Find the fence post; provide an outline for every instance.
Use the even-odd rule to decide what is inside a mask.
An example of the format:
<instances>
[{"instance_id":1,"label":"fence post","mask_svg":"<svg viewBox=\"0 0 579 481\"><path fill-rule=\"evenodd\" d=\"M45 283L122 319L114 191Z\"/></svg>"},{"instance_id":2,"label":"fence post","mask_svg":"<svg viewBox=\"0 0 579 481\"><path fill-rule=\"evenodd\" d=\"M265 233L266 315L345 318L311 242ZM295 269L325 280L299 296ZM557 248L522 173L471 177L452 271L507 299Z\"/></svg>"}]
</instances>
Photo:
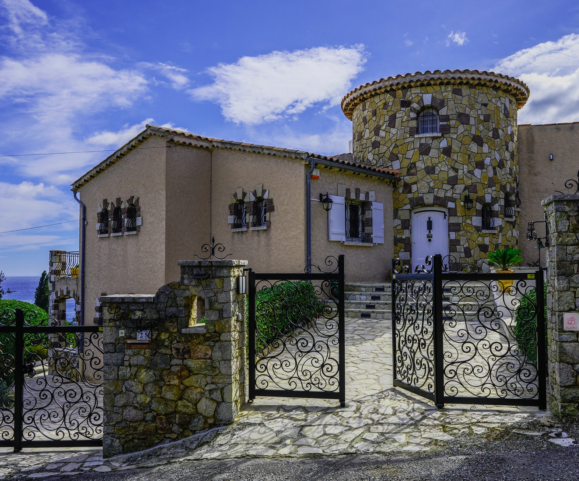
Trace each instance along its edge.
<instances>
[{"instance_id":1,"label":"fence post","mask_svg":"<svg viewBox=\"0 0 579 481\"><path fill-rule=\"evenodd\" d=\"M255 275L254 270L250 270L248 273L249 288L248 293L249 307L248 311L249 317L249 374L248 378L249 382L249 401L253 401L255 398L255 362L256 358L255 345L256 325L255 312L256 296Z\"/></svg>"},{"instance_id":2,"label":"fence post","mask_svg":"<svg viewBox=\"0 0 579 481\"><path fill-rule=\"evenodd\" d=\"M15 364L14 375L15 396L14 411L14 452L19 452L21 449L22 438L23 408L23 383L24 343L23 335L24 319L24 312L20 309L15 309L15 316L16 329L15 334L15 343L14 360Z\"/></svg>"},{"instance_id":3,"label":"fence post","mask_svg":"<svg viewBox=\"0 0 579 481\"><path fill-rule=\"evenodd\" d=\"M339 344L340 350L339 355L340 369L339 367L340 389L340 401L341 407L345 407L346 397L345 385L346 383L345 368L345 295L344 291L345 285L345 279L344 264L345 256L340 254L338 261L339 271Z\"/></svg>"},{"instance_id":4,"label":"fence post","mask_svg":"<svg viewBox=\"0 0 579 481\"><path fill-rule=\"evenodd\" d=\"M443 298L442 275L442 256L438 254L434 256L433 275L433 307L434 321L433 325L434 333L434 365L435 371L434 375L435 387L435 403L438 408L444 407L444 360L443 337L444 328L443 321Z\"/></svg>"},{"instance_id":5,"label":"fence post","mask_svg":"<svg viewBox=\"0 0 579 481\"><path fill-rule=\"evenodd\" d=\"M391 271L392 275L391 284L391 293L392 335L392 360L393 382L397 381L396 380L397 369L396 366L396 320L397 322L396 313L396 301L395 292L396 294L395 284L396 280L395 259L391 259Z\"/></svg>"}]
</instances>

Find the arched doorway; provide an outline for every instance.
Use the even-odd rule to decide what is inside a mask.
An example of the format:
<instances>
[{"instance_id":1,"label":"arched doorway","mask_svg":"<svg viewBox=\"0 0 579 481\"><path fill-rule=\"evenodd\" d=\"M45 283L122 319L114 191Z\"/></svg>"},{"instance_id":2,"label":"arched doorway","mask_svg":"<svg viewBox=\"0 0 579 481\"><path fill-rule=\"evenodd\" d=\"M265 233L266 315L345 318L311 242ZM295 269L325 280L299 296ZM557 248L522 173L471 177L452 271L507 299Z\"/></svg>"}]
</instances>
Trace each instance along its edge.
<instances>
[{"instance_id":1,"label":"arched doorway","mask_svg":"<svg viewBox=\"0 0 579 481\"><path fill-rule=\"evenodd\" d=\"M433 256L440 253L443 257L448 256L449 252L448 216L446 209L438 208L428 208L413 211L412 218L412 270L414 271L417 265L425 265L427 256Z\"/></svg>"}]
</instances>

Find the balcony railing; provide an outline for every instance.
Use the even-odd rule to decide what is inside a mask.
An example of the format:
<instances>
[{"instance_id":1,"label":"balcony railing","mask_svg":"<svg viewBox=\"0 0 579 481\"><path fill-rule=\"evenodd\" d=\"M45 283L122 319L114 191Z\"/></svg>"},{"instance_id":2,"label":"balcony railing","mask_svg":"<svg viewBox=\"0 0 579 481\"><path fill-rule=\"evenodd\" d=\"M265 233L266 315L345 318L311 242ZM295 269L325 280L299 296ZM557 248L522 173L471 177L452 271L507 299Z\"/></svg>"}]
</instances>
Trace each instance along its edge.
<instances>
[{"instance_id":1,"label":"balcony railing","mask_svg":"<svg viewBox=\"0 0 579 481\"><path fill-rule=\"evenodd\" d=\"M67 252L61 251L53 254L52 257L52 266L51 270L55 277L59 278L62 277L79 277L79 252L75 251Z\"/></svg>"}]
</instances>

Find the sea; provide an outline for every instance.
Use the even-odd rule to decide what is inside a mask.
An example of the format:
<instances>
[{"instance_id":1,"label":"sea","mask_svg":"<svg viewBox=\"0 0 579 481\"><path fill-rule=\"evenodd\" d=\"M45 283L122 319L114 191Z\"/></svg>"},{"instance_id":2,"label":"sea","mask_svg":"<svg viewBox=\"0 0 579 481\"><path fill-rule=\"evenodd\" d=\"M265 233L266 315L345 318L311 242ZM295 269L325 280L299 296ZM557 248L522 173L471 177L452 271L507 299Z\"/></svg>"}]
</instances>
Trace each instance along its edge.
<instances>
[{"instance_id":1,"label":"sea","mask_svg":"<svg viewBox=\"0 0 579 481\"><path fill-rule=\"evenodd\" d=\"M5 292L2 299L10 299L22 301L34 304L35 296L35 292L41 277L31 276L9 276L11 277L6 276L6 280L1 284ZM75 303L74 299L66 299L66 318L70 323L75 315Z\"/></svg>"}]
</instances>

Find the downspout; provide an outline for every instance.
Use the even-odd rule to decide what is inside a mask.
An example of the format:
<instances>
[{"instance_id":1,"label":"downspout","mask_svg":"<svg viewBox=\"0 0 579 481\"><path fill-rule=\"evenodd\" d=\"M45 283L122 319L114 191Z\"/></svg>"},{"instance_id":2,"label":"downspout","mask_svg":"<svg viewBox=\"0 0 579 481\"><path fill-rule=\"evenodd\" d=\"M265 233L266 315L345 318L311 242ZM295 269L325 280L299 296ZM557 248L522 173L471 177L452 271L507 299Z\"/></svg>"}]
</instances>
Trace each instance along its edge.
<instances>
[{"instance_id":1,"label":"downspout","mask_svg":"<svg viewBox=\"0 0 579 481\"><path fill-rule=\"evenodd\" d=\"M309 272L311 264L311 260L312 255L311 248L311 175L315 168L316 162L316 158L306 158L310 163L310 168L306 175L306 220L307 226L306 224L307 240L306 238L307 246L307 251L306 266Z\"/></svg>"},{"instance_id":2,"label":"downspout","mask_svg":"<svg viewBox=\"0 0 579 481\"><path fill-rule=\"evenodd\" d=\"M80 326L84 326L85 294L85 254L86 222L86 207L84 203L77 197L77 191L73 191L73 195L75 200L79 203L82 208L82 222L81 253L80 280L81 284L80 289L80 303L81 307L80 312Z\"/></svg>"}]
</instances>

